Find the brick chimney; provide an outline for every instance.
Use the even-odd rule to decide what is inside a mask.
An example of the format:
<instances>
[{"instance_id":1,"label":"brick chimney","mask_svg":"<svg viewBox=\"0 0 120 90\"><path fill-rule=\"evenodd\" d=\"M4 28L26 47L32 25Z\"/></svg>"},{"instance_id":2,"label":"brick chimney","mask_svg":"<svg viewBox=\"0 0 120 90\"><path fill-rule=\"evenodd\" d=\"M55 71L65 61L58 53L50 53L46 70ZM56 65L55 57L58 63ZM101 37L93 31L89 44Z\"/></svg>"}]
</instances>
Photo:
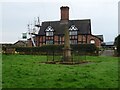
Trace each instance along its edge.
<instances>
[{"instance_id":1,"label":"brick chimney","mask_svg":"<svg viewBox=\"0 0 120 90\"><path fill-rule=\"evenodd\" d=\"M68 22L69 18L69 7L67 6L63 6L59 9L61 9L61 22L64 22L62 23L67 22Z\"/></svg>"}]
</instances>

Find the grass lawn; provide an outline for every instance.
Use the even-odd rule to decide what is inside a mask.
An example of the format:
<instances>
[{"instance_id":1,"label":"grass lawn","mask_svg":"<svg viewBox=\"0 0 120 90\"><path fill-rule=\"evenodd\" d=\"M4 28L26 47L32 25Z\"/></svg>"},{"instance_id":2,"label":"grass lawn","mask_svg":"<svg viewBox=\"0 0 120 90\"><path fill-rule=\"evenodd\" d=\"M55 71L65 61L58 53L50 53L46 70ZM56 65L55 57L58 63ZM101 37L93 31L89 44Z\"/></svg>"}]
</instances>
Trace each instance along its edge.
<instances>
[{"instance_id":1,"label":"grass lawn","mask_svg":"<svg viewBox=\"0 0 120 90\"><path fill-rule=\"evenodd\" d=\"M26 55L3 55L2 58L2 84L3 88L117 88L118 86L118 58L116 57L110 57L92 56L87 56L86 59L93 62L86 64L74 65L70 65L52 64L44 64L39 62L47 60L45 56Z\"/></svg>"}]
</instances>

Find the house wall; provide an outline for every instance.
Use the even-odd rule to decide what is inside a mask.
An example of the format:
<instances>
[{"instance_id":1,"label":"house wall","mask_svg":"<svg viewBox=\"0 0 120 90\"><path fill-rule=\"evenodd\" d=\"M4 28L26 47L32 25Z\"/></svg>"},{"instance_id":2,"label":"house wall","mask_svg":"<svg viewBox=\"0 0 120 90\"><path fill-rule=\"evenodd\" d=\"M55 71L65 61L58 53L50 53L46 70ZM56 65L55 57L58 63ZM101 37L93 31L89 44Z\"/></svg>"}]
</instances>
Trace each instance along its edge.
<instances>
[{"instance_id":1,"label":"house wall","mask_svg":"<svg viewBox=\"0 0 120 90\"><path fill-rule=\"evenodd\" d=\"M30 40L28 40L27 46L30 47L34 46L32 45L32 41Z\"/></svg>"},{"instance_id":2,"label":"house wall","mask_svg":"<svg viewBox=\"0 0 120 90\"><path fill-rule=\"evenodd\" d=\"M87 43L90 43L91 40L94 40L95 41L95 45L98 47L100 47L102 42L100 39L92 35L88 35L88 39Z\"/></svg>"},{"instance_id":3,"label":"house wall","mask_svg":"<svg viewBox=\"0 0 120 90\"><path fill-rule=\"evenodd\" d=\"M98 47L100 47L102 42L100 39L93 35L78 35L77 38L77 44L87 44L85 43L90 44L92 39L93 40L95 41L95 45ZM36 44L36 46L41 46L46 44L46 39L48 39L44 36L36 36L35 38ZM54 35L53 38L53 44L57 45L64 44L64 36L60 36ZM29 39L28 45L29 44L28 46L32 47L32 43Z\"/></svg>"}]
</instances>

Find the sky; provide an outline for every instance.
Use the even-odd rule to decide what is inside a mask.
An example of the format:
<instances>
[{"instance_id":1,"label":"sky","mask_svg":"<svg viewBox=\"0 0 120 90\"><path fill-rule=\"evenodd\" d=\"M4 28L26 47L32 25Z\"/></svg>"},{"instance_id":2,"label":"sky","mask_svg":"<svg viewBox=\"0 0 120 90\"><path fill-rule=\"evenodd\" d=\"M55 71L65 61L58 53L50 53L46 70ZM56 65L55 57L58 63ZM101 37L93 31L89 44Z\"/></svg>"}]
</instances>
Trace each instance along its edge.
<instances>
[{"instance_id":1,"label":"sky","mask_svg":"<svg viewBox=\"0 0 120 90\"><path fill-rule=\"evenodd\" d=\"M17 0L19 1L13 0L4 0L0 1L0 43L14 43L19 40L22 40L22 33L28 32L27 25L28 24L34 24L34 20L36 20L38 16L40 18L40 22L47 21L61 20L60 19L60 7L63 6L69 6L70 10L69 11L70 13L69 18L70 20L83 19L91 19L91 26L92 34L95 35L103 35L104 39L105 42L114 41L114 39L118 34L118 1L120 0L65 0L43 0L45 1L39 0Z\"/></svg>"}]
</instances>

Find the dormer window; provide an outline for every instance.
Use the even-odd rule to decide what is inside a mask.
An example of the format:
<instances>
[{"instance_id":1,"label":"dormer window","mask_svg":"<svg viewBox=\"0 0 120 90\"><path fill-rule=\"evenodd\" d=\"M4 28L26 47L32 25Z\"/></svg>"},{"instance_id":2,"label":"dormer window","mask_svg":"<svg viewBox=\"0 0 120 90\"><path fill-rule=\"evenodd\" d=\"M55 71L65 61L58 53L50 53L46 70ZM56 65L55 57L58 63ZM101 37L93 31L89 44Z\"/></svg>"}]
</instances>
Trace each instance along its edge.
<instances>
[{"instance_id":1,"label":"dormer window","mask_svg":"<svg viewBox=\"0 0 120 90\"><path fill-rule=\"evenodd\" d=\"M45 31L46 31L46 36L53 36L53 33L54 29L50 26L49 25Z\"/></svg>"},{"instance_id":2,"label":"dormer window","mask_svg":"<svg viewBox=\"0 0 120 90\"><path fill-rule=\"evenodd\" d=\"M78 40L78 28L74 25L72 25L69 29L70 40L70 44L77 44Z\"/></svg>"},{"instance_id":3,"label":"dormer window","mask_svg":"<svg viewBox=\"0 0 120 90\"><path fill-rule=\"evenodd\" d=\"M77 30L78 30L76 26L74 25L72 25L69 29L69 35L77 35Z\"/></svg>"},{"instance_id":4,"label":"dormer window","mask_svg":"<svg viewBox=\"0 0 120 90\"><path fill-rule=\"evenodd\" d=\"M54 44L54 38L53 40L54 33L54 29L50 26L48 26L45 31L46 33L46 43L47 45Z\"/></svg>"}]
</instances>

